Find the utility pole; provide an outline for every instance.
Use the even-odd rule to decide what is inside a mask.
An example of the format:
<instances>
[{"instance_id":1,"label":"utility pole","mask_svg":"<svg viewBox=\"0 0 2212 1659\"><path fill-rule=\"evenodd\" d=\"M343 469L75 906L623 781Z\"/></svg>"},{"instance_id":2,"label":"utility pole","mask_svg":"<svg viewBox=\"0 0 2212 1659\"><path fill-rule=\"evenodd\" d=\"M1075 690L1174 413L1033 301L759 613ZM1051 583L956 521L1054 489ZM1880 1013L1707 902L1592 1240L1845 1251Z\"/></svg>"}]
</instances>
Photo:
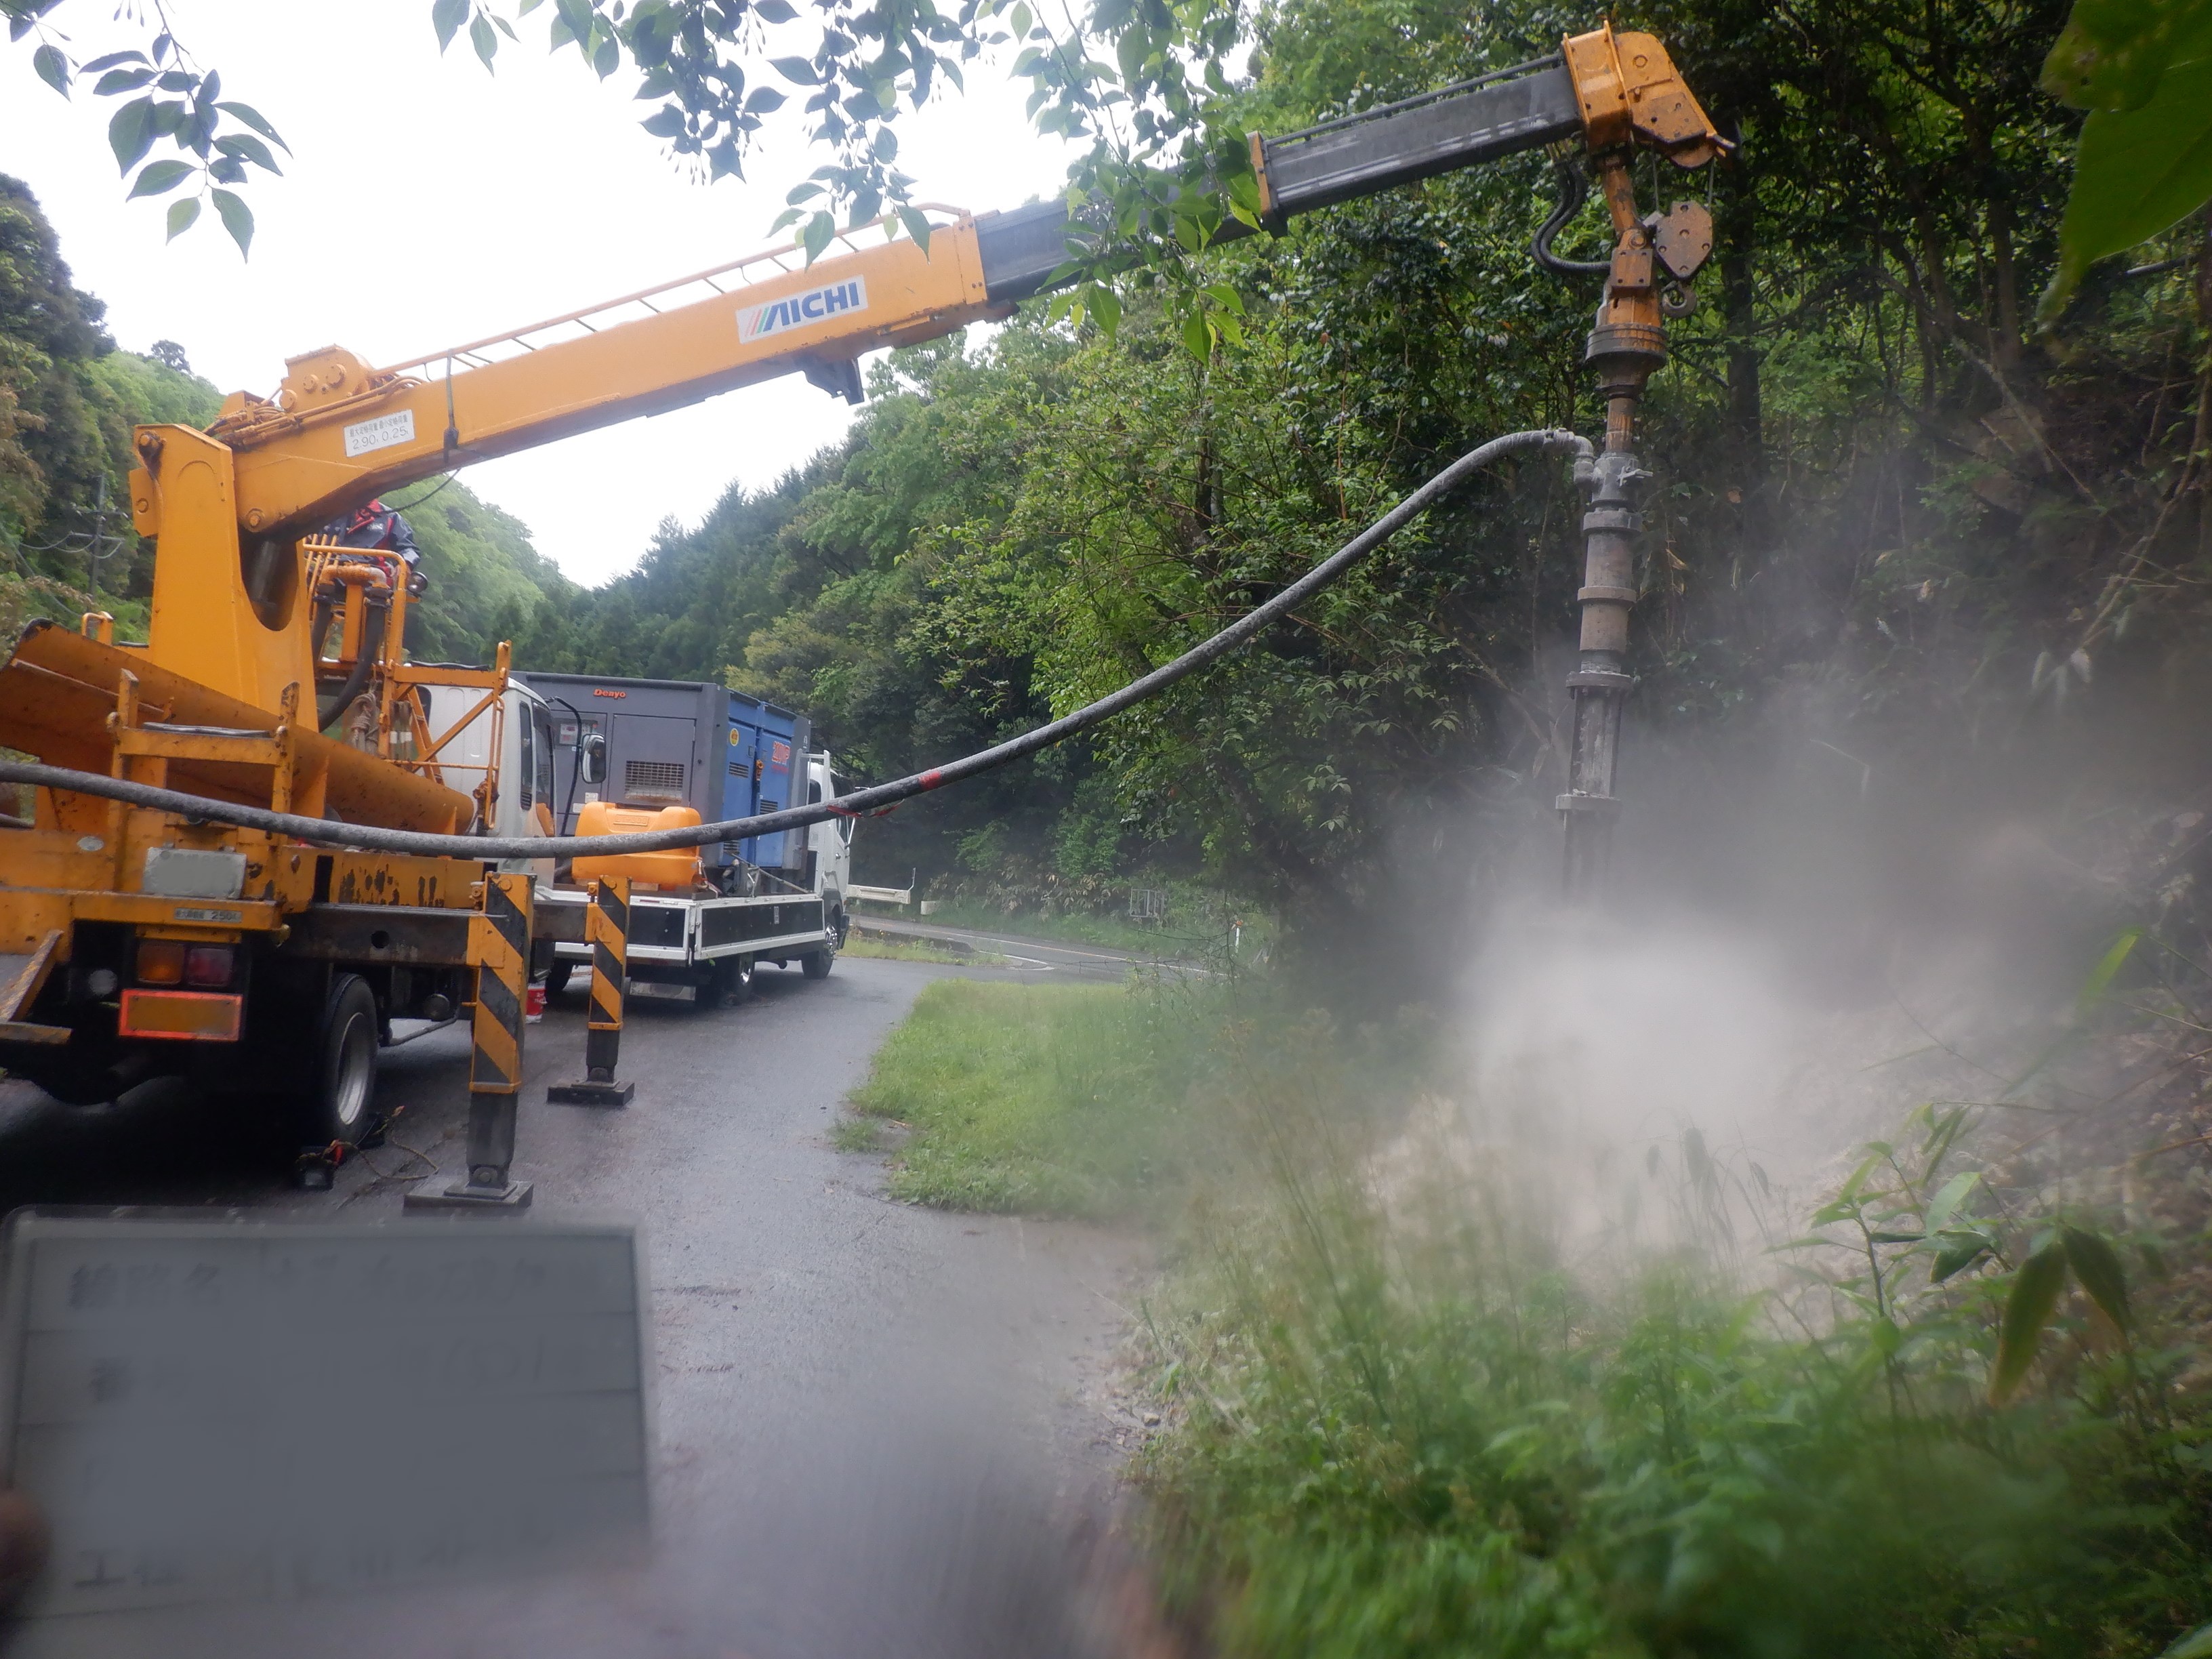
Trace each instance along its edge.
<instances>
[{"instance_id":1,"label":"utility pole","mask_svg":"<svg viewBox=\"0 0 2212 1659\"><path fill-rule=\"evenodd\" d=\"M108 505L108 475L103 469L96 479L93 529L88 550L88 577L87 592L96 605L98 595L98 565L104 556L105 523Z\"/></svg>"}]
</instances>

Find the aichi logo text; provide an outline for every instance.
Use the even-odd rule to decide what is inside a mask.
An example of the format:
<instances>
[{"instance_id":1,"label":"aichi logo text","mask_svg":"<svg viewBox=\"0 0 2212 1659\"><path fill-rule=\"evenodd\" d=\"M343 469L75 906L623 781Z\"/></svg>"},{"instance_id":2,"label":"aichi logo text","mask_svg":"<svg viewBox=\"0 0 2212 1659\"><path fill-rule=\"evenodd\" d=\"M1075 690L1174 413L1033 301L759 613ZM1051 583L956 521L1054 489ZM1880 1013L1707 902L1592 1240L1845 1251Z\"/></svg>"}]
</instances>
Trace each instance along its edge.
<instances>
[{"instance_id":1,"label":"aichi logo text","mask_svg":"<svg viewBox=\"0 0 2212 1659\"><path fill-rule=\"evenodd\" d=\"M866 311L868 306L864 278L856 277L740 309L737 314L741 343L744 343L803 327L842 314Z\"/></svg>"}]
</instances>

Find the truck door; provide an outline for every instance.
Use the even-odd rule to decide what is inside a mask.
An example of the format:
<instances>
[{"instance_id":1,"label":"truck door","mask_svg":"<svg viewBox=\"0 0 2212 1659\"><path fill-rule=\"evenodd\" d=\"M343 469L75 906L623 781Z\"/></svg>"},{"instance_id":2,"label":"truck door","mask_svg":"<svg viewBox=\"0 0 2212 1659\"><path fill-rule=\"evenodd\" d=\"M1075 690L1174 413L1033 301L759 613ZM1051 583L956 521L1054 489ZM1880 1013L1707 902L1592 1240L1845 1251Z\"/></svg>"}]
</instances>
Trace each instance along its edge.
<instances>
[{"instance_id":1,"label":"truck door","mask_svg":"<svg viewBox=\"0 0 2212 1659\"><path fill-rule=\"evenodd\" d=\"M759 780L757 811L765 814L794 805L793 745L787 738L765 731L760 734L761 753L757 757L757 771ZM799 832L779 832L756 838L753 861L765 867L781 869L787 864L786 836Z\"/></svg>"},{"instance_id":2,"label":"truck door","mask_svg":"<svg viewBox=\"0 0 2212 1659\"><path fill-rule=\"evenodd\" d=\"M734 720L728 729L723 813L726 819L751 816L757 794L754 775L754 763L757 755L757 728ZM751 860L750 842L739 847L739 856Z\"/></svg>"}]
</instances>

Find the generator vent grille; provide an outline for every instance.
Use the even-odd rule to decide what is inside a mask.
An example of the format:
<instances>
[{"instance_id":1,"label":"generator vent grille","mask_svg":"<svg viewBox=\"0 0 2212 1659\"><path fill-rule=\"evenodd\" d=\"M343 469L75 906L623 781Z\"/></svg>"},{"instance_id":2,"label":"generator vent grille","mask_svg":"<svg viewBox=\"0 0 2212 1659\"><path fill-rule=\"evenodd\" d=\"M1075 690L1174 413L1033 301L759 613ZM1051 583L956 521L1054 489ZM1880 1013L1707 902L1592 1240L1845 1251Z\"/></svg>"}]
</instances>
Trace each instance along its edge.
<instances>
[{"instance_id":1,"label":"generator vent grille","mask_svg":"<svg viewBox=\"0 0 2212 1659\"><path fill-rule=\"evenodd\" d=\"M682 763L630 760L625 763L623 792L627 799L648 799L681 801L685 799L685 767Z\"/></svg>"}]
</instances>

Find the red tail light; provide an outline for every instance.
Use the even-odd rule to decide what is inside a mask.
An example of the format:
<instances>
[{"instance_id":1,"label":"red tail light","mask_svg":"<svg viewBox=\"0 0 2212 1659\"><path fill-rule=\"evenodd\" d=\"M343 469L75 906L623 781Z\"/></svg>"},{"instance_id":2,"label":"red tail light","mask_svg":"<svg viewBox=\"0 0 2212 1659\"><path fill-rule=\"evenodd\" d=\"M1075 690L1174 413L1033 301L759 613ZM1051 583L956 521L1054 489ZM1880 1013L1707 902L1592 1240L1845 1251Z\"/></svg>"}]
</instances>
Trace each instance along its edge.
<instances>
[{"instance_id":1,"label":"red tail light","mask_svg":"<svg viewBox=\"0 0 2212 1659\"><path fill-rule=\"evenodd\" d=\"M227 986L232 978L234 961L234 947L228 945L197 945L190 947L185 956L185 979L186 983L194 987L214 988Z\"/></svg>"}]
</instances>

